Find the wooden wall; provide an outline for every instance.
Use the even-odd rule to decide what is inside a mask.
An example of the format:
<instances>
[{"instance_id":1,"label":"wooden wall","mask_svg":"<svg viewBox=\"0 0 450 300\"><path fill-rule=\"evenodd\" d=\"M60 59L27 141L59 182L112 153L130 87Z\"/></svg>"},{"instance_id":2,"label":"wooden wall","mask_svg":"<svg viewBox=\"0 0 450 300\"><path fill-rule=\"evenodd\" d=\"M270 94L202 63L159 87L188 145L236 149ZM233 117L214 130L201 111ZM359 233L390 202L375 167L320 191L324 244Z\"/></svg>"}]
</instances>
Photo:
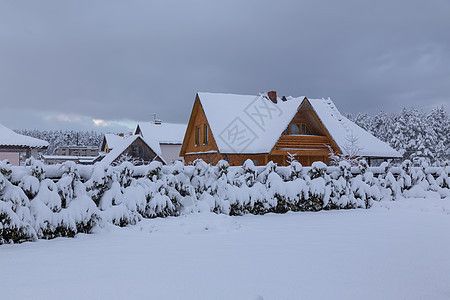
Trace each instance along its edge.
<instances>
[{"instance_id":1,"label":"wooden wall","mask_svg":"<svg viewBox=\"0 0 450 300\"><path fill-rule=\"evenodd\" d=\"M184 161L186 165L191 164L197 159L201 159L207 163L209 163L212 165L216 165L218 161L220 161L221 160L223 156L217 153L207 153L205 154L189 154L184 156Z\"/></svg>"},{"instance_id":2,"label":"wooden wall","mask_svg":"<svg viewBox=\"0 0 450 300\"><path fill-rule=\"evenodd\" d=\"M213 153L209 154L199 154L185 155L185 164L193 163L194 159L201 159L204 161L213 165L216 165L218 161L222 159L228 161L230 166L241 166L245 160L250 159L254 161L256 165L265 165L268 161L269 155L263 154L227 154L229 155L223 154Z\"/></svg>"},{"instance_id":3,"label":"wooden wall","mask_svg":"<svg viewBox=\"0 0 450 300\"><path fill-rule=\"evenodd\" d=\"M123 155L127 155L134 158L138 158L143 160L145 162L149 162L154 160L157 155L139 136L128 148L126 148L122 153L116 160L118 160L122 154ZM134 148L135 146L139 147L139 154L135 153ZM158 161L162 161L158 158L157 159Z\"/></svg>"},{"instance_id":4,"label":"wooden wall","mask_svg":"<svg viewBox=\"0 0 450 300\"><path fill-rule=\"evenodd\" d=\"M188 153L206 152L211 151L217 151L218 154L218 148L212 133L206 117L200 102L197 98L196 100L191 114L191 118L188 125L186 133L181 150L180 156L186 155L193 156ZM204 124L208 125L208 144L204 145L203 141L204 133ZM195 130L196 126L200 126L199 145L195 145ZM191 161L191 158L185 157L185 160Z\"/></svg>"},{"instance_id":5,"label":"wooden wall","mask_svg":"<svg viewBox=\"0 0 450 300\"><path fill-rule=\"evenodd\" d=\"M324 136L326 134L318 123L314 115L314 111L307 109L309 110L299 110L296 114L293 119L290 123L305 123L308 127L311 132L311 134L316 135Z\"/></svg>"},{"instance_id":6,"label":"wooden wall","mask_svg":"<svg viewBox=\"0 0 450 300\"><path fill-rule=\"evenodd\" d=\"M257 166L265 165L271 161L275 163L279 166L288 166L288 155L277 155L255 154L231 154L227 155L215 154L200 154L198 155L185 155L185 164L191 164L197 159L201 159L207 163L209 163L212 165L216 165L218 161L222 159L228 161L230 166L241 166L245 160L250 159L254 161ZM304 166L311 166L312 163L316 161L321 161L328 164L328 156L298 156L294 158Z\"/></svg>"}]
</instances>

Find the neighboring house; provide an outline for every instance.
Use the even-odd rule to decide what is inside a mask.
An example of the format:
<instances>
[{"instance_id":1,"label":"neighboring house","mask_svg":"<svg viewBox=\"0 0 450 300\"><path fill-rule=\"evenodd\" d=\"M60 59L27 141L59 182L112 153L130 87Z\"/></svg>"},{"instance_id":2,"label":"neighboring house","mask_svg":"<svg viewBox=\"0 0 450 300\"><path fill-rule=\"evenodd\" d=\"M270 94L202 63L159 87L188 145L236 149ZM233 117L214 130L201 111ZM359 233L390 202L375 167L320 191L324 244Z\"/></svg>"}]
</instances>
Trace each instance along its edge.
<instances>
[{"instance_id":1,"label":"neighboring house","mask_svg":"<svg viewBox=\"0 0 450 300\"><path fill-rule=\"evenodd\" d=\"M63 163L67 161L72 161L78 164L93 164L100 160L99 154L98 147L94 146L61 146L56 149L56 155L42 155L45 164L58 164Z\"/></svg>"},{"instance_id":2,"label":"neighboring house","mask_svg":"<svg viewBox=\"0 0 450 300\"><path fill-rule=\"evenodd\" d=\"M115 140L115 143L113 147L100 161L110 164L118 164L123 161L130 161L137 165L142 164L147 164L154 160L162 162L164 164L166 163L164 159L154 150L159 144L151 144L140 135L132 135L125 137L120 137L120 140Z\"/></svg>"},{"instance_id":3,"label":"neighboring house","mask_svg":"<svg viewBox=\"0 0 450 300\"><path fill-rule=\"evenodd\" d=\"M333 152L346 154L350 140L357 143L359 156L371 159L375 158L388 159L402 157L399 153L386 144L341 115L331 100L319 99L308 99L304 97L277 97L275 91L257 96L207 93L197 93L180 153L184 158L187 164L198 158L215 165L221 159L227 160L230 165L240 165L247 159L253 160L255 164L262 165L272 161L280 165L287 165L290 156L295 156L296 160L305 166L309 166L315 161L329 162L330 147Z\"/></svg>"},{"instance_id":4,"label":"neighboring house","mask_svg":"<svg viewBox=\"0 0 450 300\"><path fill-rule=\"evenodd\" d=\"M61 156L70 156L89 157L94 157L98 156L99 152L98 147L96 146L61 146L56 149L56 155Z\"/></svg>"},{"instance_id":5,"label":"neighboring house","mask_svg":"<svg viewBox=\"0 0 450 300\"><path fill-rule=\"evenodd\" d=\"M112 151L116 145L120 145L121 144L124 137L124 134L118 134L120 135L112 134L105 134L101 144L100 147L100 151L106 153L108 153Z\"/></svg>"},{"instance_id":6,"label":"neighboring house","mask_svg":"<svg viewBox=\"0 0 450 300\"><path fill-rule=\"evenodd\" d=\"M187 125L185 124L163 123L157 120L154 122L144 123L138 124L134 133L141 135L145 139L157 141L159 145L159 149L155 149L164 159L168 163L170 163L178 160L183 161L182 157L180 157L180 153L181 147L186 130Z\"/></svg>"},{"instance_id":7,"label":"neighboring house","mask_svg":"<svg viewBox=\"0 0 450 300\"><path fill-rule=\"evenodd\" d=\"M8 159L11 164L16 166L20 165L21 157L28 158L32 156L37 159L38 152L48 149L49 143L46 141L31 137L22 135L15 132L0 124L0 160Z\"/></svg>"}]
</instances>

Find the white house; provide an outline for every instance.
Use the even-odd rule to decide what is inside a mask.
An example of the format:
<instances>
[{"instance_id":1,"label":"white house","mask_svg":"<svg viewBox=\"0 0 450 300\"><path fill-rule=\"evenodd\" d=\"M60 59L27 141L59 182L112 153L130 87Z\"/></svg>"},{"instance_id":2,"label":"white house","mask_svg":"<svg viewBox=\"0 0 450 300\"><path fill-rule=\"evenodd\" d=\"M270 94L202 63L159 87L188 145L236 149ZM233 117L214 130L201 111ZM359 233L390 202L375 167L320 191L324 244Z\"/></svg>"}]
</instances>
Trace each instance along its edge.
<instances>
[{"instance_id":1,"label":"white house","mask_svg":"<svg viewBox=\"0 0 450 300\"><path fill-rule=\"evenodd\" d=\"M50 144L46 141L31 137L19 134L0 124L0 161L7 159L11 164L16 166L20 165L20 160L21 154L24 154L25 158L33 157L37 158L38 152L47 149Z\"/></svg>"},{"instance_id":2,"label":"white house","mask_svg":"<svg viewBox=\"0 0 450 300\"><path fill-rule=\"evenodd\" d=\"M166 123L156 120L155 122L143 123L138 124L134 133L142 136L146 140L151 140L156 141L160 148L155 150L160 152L162 158L168 163L170 163L178 160L183 161L183 157L180 157L180 153L181 147L187 126L186 124Z\"/></svg>"}]
</instances>

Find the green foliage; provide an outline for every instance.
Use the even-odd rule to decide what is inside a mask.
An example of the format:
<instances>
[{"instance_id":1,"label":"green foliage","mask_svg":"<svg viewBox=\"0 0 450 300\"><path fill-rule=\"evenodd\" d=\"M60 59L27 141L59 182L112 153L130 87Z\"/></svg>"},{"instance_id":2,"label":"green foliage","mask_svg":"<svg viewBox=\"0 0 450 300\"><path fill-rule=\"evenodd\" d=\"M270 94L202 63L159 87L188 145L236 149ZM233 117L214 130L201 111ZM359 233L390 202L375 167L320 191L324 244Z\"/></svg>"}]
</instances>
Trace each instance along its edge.
<instances>
[{"instance_id":1,"label":"green foliage","mask_svg":"<svg viewBox=\"0 0 450 300\"><path fill-rule=\"evenodd\" d=\"M0 213L0 244L11 243L20 243L28 241L34 241L35 237L30 234L30 225L24 225L20 226L14 225L10 216L5 210Z\"/></svg>"}]
</instances>

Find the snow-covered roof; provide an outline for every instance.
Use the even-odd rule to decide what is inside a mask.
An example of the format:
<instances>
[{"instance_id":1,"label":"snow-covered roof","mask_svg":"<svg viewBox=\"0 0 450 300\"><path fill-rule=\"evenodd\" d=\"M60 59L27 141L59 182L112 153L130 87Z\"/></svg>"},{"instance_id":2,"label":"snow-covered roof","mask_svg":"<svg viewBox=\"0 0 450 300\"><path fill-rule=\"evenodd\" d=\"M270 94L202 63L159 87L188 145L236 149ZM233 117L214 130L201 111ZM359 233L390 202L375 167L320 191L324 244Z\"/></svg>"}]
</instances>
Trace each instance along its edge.
<instances>
[{"instance_id":1,"label":"snow-covered roof","mask_svg":"<svg viewBox=\"0 0 450 300\"><path fill-rule=\"evenodd\" d=\"M105 134L106 143L107 143L109 149L114 149L116 145L120 145L122 142L124 138L124 137L114 134Z\"/></svg>"},{"instance_id":2,"label":"snow-covered roof","mask_svg":"<svg viewBox=\"0 0 450 300\"><path fill-rule=\"evenodd\" d=\"M158 123L160 124L148 122L146 123L141 123L137 125L140 129L144 138L151 138L157 140L161 144L182 144L183 140L186 130L187 126L186 124L166 123ZM137 129L136 127L135 134L136 134Z\"/></svg>"},{"instance_id":3,"label":"snow-covered roof","mask_svg":"<svg viewBox=\"0 0 450 300\"><path fill-rule=\"evenodd\" d=\"M294 98L289 96L285 102L278 97L276 105L267 98L267 94L253 95L243 95L212 93L202 93L197 94L202 106L220 152L225 153L269 153L272 149L285 129L295 115L299 106L305 98L304 96Z\"/></svg>"},{"instance_id":4,"label":"snow-covered roof","mask_svg":"<svg viewBox=\"0 0 450 300\"><path fill-rule=\"evenodd\" d=\"M73 160L81 159L88 160L92 160L98 157L99 156L85 156L61 155L43 155L41 156L45 159L64 160L64 159Z\"/></svg>"},{"instance_id":5,"label":"snow-covered roof","mask_svg":"<svg viewBox=\"0 0 450 300\"><path fill-rule=\"evenodd\" d=\"M349 139L353 136L357 141L358 148L361 148L360 155L366 157L392 157L394 158L401 157L401 154L385 143L381 141L368 132L357 125L340 114L332 100L328 98L329 99L308 99L319 119L326 128L333 139L344 154L349 143Z\"/></svg>"},{"instance_id":6,"label":"snow-covered roof","mask_svg":"<svg viewBox=\"0 0 450 300\"><path fill-rule=\"evenodd\" d=\"M0 124L0 146L14 146L18 147L41 148L47 148L50 144L46 141L31 137L19 134Z\"/></svg>"},{"instance_id":7,"label":"snow-covered roof","mask_svg":"<svg viewBox=\"0 0 450 300\"><path fill-rule=\"evenodd\" d=\"M149 140L144 138L139 135L133 135L125 137L121 137L120 143L118 142L114 147L101 161L110 164L120 156L136 139L141 138L157 155L161 160L165 162L163 158L161 156L161 151L158 143L155 143L149 144Z\"/></svg>"}]
</instances>

